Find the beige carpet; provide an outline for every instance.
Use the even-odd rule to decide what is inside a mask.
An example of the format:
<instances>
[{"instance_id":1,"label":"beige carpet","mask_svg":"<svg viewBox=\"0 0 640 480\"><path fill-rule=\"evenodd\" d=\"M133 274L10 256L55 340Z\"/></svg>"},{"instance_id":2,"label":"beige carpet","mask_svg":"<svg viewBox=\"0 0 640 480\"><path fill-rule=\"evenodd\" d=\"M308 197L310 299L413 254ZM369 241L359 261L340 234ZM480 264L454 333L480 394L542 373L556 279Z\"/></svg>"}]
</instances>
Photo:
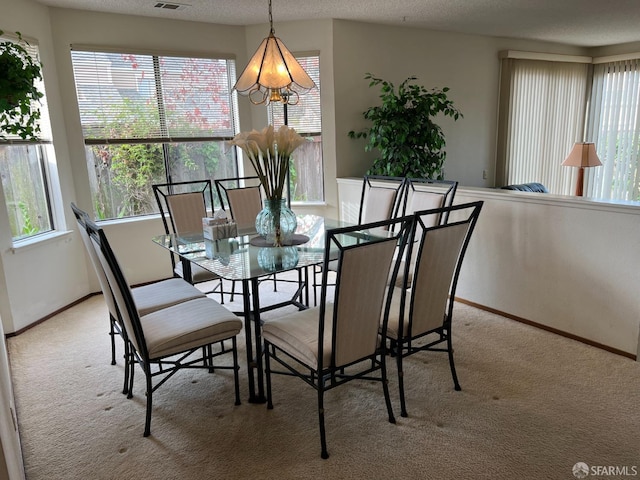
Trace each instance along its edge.
<instances>
[{"instance_id":1,"label":"beige carpet","mask_svg":"<svg viewBox=\"0 0 640 480\"><path fill-rule=\"evenodd\" d=\"M102 297L97 295L8 341L26 471L28 480L113 479L139 478L152 479L393 479L571 479L573 465L627 467L628 472L640 470L640 363L460 304L456 306L454 325L457 368L463 391L454 392L446 355L431 353L406 360L408 418L400 418L395 370L391 370L391 389L398 424L388 424L380 384L354 382L328 393L326 402L329 460L321 460L314 391L296 378L274 378L274 410L247 402L246 368L242 359L242 406L233 406L232 379L228 373L182 372L155 393L151 437L143 438L144 409L143 378L138 369L134 399L128 400L121 393L123 363L111 367L106 309ZM619 474L616 478L635 478Z\"/></svg>"}]
</instances>

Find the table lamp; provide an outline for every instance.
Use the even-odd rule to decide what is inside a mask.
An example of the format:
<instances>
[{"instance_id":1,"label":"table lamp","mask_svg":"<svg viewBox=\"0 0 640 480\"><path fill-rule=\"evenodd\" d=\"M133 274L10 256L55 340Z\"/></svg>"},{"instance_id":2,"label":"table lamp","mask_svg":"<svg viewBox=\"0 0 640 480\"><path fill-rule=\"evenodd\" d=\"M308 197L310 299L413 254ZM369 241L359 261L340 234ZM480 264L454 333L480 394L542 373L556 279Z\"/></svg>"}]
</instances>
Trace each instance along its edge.
<instances>
[{"instance_id":1,"label":"table lamp","mask_svg":"<svg viewBox=\"0 0 640 480\"><path fill-rule=\"evenodd\" d=\"M584 168L603 165L597 155L595 145L594 143L577 142L574 146L570 153L561 165L564 166L578 167L579 169L575 192L576 196L583 196Z\"/></svg>"}]
</instances>

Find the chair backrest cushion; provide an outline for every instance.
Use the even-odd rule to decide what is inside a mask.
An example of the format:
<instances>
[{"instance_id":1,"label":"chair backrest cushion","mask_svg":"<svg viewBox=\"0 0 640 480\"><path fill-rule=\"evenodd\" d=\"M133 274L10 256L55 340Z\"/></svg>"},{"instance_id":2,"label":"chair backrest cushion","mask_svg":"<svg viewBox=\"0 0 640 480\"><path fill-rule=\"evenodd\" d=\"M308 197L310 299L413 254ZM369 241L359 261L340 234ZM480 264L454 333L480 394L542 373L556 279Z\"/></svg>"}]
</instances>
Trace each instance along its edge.
<instances>
[{"instance_id":1,"label":"chair backrest cushion","mask_svg":"<svg viewBox=\"0 0 640 480\"><path fill-rule=\"evenodd\" d=\"M102 229L94 225L90 237L93 244L97 257L102 265L119 311L128 340L132 342L136 350L145 356L148 356L140 323L132 293L114 254Z\"/></svg>"},{"instance_id":2,"label":"chair backrest cushion","mask_svg":"<svg viewBox=\"0 0 640 480\"><path fill-rule=\"evenodd\" d=\"M388 277L397 244L396 239L391 239L349 248L343 251L338 270L336 302L334 309L334 333L336 340L334 348L335 366L341 366L374 353L377 348L379 325Z\"/></svg>"},{"instance_id":3,"label":"chair backrest cushion","mask_svg":"<svg viewBox=\"0 0 640 480\"><path fill-rule=\"evenodd\" d=\"M262 199L259 185L252 187L230 188L226 190L227 198L232 217L240 230L245 230L250 229L255 226L256 217L262 209Z\"/></svg>"},{"instance_id":4,"label":"chair backrest cushion","mask_svg":"<svg viewBox=\"0 0 640 480\"><path fill-rule=\"evenodd\" d=\"M79 232L94 269L99 281L102 292L110 314L114 319L118 319L118 313L112 291L102 265L100 261L86 229L86 220L89 216L72 203L72 208L76 217Z\"/></svg>"},{"instance_id":5,"label":"chair backrest cushion","mask_svg":"<svg viewBox=\"0 0 640 480\"><path fill-rule=\"evenodd\" d=\"M396 200L397 196L397 191L391 188L375 187L371 187L365 196L361 221L360 223L364 224L384 220L391 218Z\"/></svg>"},{"instance_id":6,"label":"chair backrest cushion","mask_svg":"<svg viewBox=\"0 0 640 480\"><path fill-rule=\"evenodd\" d=\"M207 216L206 206L204 196L202 192L190 192L192 193L175 194L166 196L167 207L172 220L172 224L177 234L184 234L190 232L197 232L202 230L202 218Z\"/></svg>"},{"instance_id":7,"label":"chair backrest cushion","mask_svg":"<svg viewBox=\"0 0 640 480\"><path fill-rule=\"evenodd\" d=\"M453 277L464 242L470 227L470 222L452 224L425 230L419 243L419 251L412 282L410 315L412 319L412 328L410 334L414 336L435 329L443 324L448 298Z\"/></svg>"},{"instance_id":8,"label":"chair backrest cushion","mask_svg":"<svg viewBox=\"0 0 640 480\"><path fill-rule=\"evenodd\" d=\"M408 202L409 206L407 210L407 214L412 214L417 211L435 209L444 207L446 196L445 194L423 191L413 191L410 196ZM434 226L440 223L440 215L434 215L429 218L429 226Z\"/></svg>"}]
</instances>

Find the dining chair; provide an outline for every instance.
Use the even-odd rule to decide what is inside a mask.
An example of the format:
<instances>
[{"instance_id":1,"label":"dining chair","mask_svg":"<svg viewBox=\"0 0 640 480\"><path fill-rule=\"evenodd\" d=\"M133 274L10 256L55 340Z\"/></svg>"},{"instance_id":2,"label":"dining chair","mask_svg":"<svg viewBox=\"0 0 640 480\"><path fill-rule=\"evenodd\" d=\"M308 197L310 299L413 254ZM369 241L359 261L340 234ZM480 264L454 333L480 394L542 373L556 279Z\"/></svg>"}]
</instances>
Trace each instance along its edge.
<instances>
[{"instance_id":1,"label":"dining chair","mask_svg":"<svg viewBox=\"0 0 640 480\"><path fill-rule=\"evenodd\" d=\"M380 341L379 320L383 318L381 335L386 333L386 317L393 297L387 293L387 280L390 270L394 276L399 266L397 249L402 253L411 229L412 216L365 224L327 230L324 251L324 264L320 302L318 306L277 318L265 321L262 328L264 345L267 400L268 409L273 409L272 374L296 375L317 391L321 453L323 459L329 456L326 444L324 395L326 391L356 379L381 381L389 422L395 423L388 390L386 366L386 343ZM337 258L337 277L335 287L329 284L327 264ZM279 370L272 369L272 362Z\"/></svg>"},{"instance_id":2,"label":"dining chair","mask_svg":"<svg viewBox=\"0 0 640 480\"><path fill-rule=\"evenodd\" d=\"M116 355L115 336L118 335L122 337L124 348L124 381L123 394L130 394L129 385L129 374L131 367L129 351L129 343L122 325L114 298L104 270L89 236L86 223L90 218L87 212L83 211L72 202L71 207L76 219L78 230L99 282L108 309L110 326L109 331L111 343L111 364L116 365ZM132 296L141 315L145 315L171 306L180 303L199 298L204 298L205 294L181 278L172 278L149 284L131 288Z\"/></svg>"},{"instance_id":3,"label":"dining chair","mask_svg":"<svg viewBox=\"0 0 640 480\"><path fill-rule=\"evenodd\" d=\"M359 209L358 224L363 224L392 218L402 215L401 208L404 202L405 182L404 177L396 177L376 175L364 175L363 180Z\"/></svg>"},{"instance_id":4,"label":"dining chair","mask_svg":"<svg viewBox=\"0 0 640 480\"><path fill-rule=\"evenodd\" d=\"M255 232L255 222L257 216L263 208L262 189L258 176L249 176L247 177L241 177L218 179L215 182L216 189L222 209L226 211L229 218L236 222L239 232Z\"/></svg>"},{"instance_id":5,"label":"dining chair","mask_svg":"<svg viewBox=\"0 0 640 480\"><path fill-rule=\"evenodd\" d=\"M404 177L399 177L372 175L364 175L363 180L358 215L358 224L364 224L378 221L391 219L402 215L401 209L404 204ZM322 284L318 281L318 277L322 274L322 266L318 266L313 269L313 287L314 305L317 305L317 288ZM330 272L336 272L336 262L334 261L326 265Z\"/></svg>"},{"instance_id":6,"label":"dining chair","mask_svg":"<svg viewBox=\"0 0 640 480\"><path fill-rule=\"evenodd\" d=\"M413 212L451 206L454 200L458 185L458 181L452 180L440 180L421 178L413 178L407 177L405 180L405 187L406 191L403 200L404 203L401 209L403 214L412 214Z\"/></svg>"},{"instance_id":7,"label":"dining chair","mask_svg":"<svg viewBox=\"0 0 640 480\"><path fill-rule=\"evenodd\" d=\"M241 177L218 179L215 181L216 189L222 209L228 212L228 217L237 223L238 233L256 233L255 225L257 216L263 208L263 202L262 187L258 176L249 176L247 177ZM273 285L274 291L277 291L277 281L292 282L291 280L279 279L275 274L266 276L273 280ZM299 274L299 280L295 282L299 284L301 276Z\"/></svg>"},{"instance_id":8,"label":"dining chair","mask_svg":"<svg viewBox=\"0 0 640 480\"><path fill-rule=\"evenodd\" d=\"M404 385L406 377L403 367L403 359L418 352L427 351L438 351L447 352L455 390L461 389L455 368L451 333L455 295L460 271L467 248L484 202L479 201L452 206L415 212L412 239L408 242L407 255L412 256L412 250L417 250L415 263L404 262L404 284L395 287L389 316L381 319L381 334L385 335L396 358L402 417L407 417ZM447 219L447 223L432 225L433 215ZM406 281L412 277L411 287ZM408 272L413 269L411 277Z\"/></svg>"},{"instance_id":9,"label":"dining chair","mask_svg":"<svg viewBox=\"0 0 640 480\"><path fill-rule=\"evenodd\" d=\"M452 206L458 185L458 181L448 180L437 180L422 178L411 178L407 177L405 181L403 200L401 211L403 215L411 215L418 211L435 209ZM442 223L447 223L446 212L434 214L429 217L422 217L423 224L427 226L433 226ZM414 265L418 249L414 248L411 252L409 259L411 263L408 269L407 288L411 287ZM405 269L401 266L400 271L396 280L396 285L402 284L405 279L404 273Z\"/></svg>"},{"instance_id":10,"label":"dining chair","mask_svg":"<svg viewBox=\"0 0 640 480\"><path fill-rule=\"evenodd\" d=\"M86 228L105 273L115 301L120 320L129 343L131 360L141 367L146 379L146 408L144 436L149 436L153 403L153 393L179 370L184 369L205 368L211 373L222 370L232 370L234 379L235 405L240 405L237 345L236 337L242 328L242 320L216 301L208 297L193 299L142 315L138 307L118 261L103 230L92 221L86 220ZM227 354L232 354L232 364L224 363L214 365L214 359ZM133 377L134 371L132 367L129 379L129 393L133 391Z\"/></svg>"},{"instance_id":11,"label":"dining chair","mask_svg":"<svg viewBox=\"0 0 640 480\"><path fill-rule=\"evenodd\" d=\"M214 206L214 200L211 179L158 184L152 186L164 228L165 234L185 235L191 233L203 233L202 217L213 216ZM221 303L224 303L224 293L223 283L220 277L205 269L196 265L190 265L190 275L185 275L183 262L177 262L172 252L170 256L174 275L184 278L193 284L208 282L218 280L217 286L205 293L219 292L221 297Z\"/></svg>"}]
</instances>

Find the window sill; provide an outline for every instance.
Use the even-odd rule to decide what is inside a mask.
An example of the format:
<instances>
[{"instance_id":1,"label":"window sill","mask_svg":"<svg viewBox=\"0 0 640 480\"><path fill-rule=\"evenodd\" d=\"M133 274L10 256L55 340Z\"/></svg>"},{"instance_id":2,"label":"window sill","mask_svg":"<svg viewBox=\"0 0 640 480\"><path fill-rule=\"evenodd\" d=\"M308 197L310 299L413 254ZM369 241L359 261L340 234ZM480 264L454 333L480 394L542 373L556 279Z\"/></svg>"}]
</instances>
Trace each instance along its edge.
<instances>
[{"instance_id":1,"label":"window sill","mask_svg":"<svg viewBox=\"0 0 640 480\"><path fill-rule=\"evenodd\" d=\"M74 231L56 231L50 232L14 242L12 247L9 249L12 254L25 250L40 246L43 244L62 239L66 240Z\"/></svg>"}]
</instances>

